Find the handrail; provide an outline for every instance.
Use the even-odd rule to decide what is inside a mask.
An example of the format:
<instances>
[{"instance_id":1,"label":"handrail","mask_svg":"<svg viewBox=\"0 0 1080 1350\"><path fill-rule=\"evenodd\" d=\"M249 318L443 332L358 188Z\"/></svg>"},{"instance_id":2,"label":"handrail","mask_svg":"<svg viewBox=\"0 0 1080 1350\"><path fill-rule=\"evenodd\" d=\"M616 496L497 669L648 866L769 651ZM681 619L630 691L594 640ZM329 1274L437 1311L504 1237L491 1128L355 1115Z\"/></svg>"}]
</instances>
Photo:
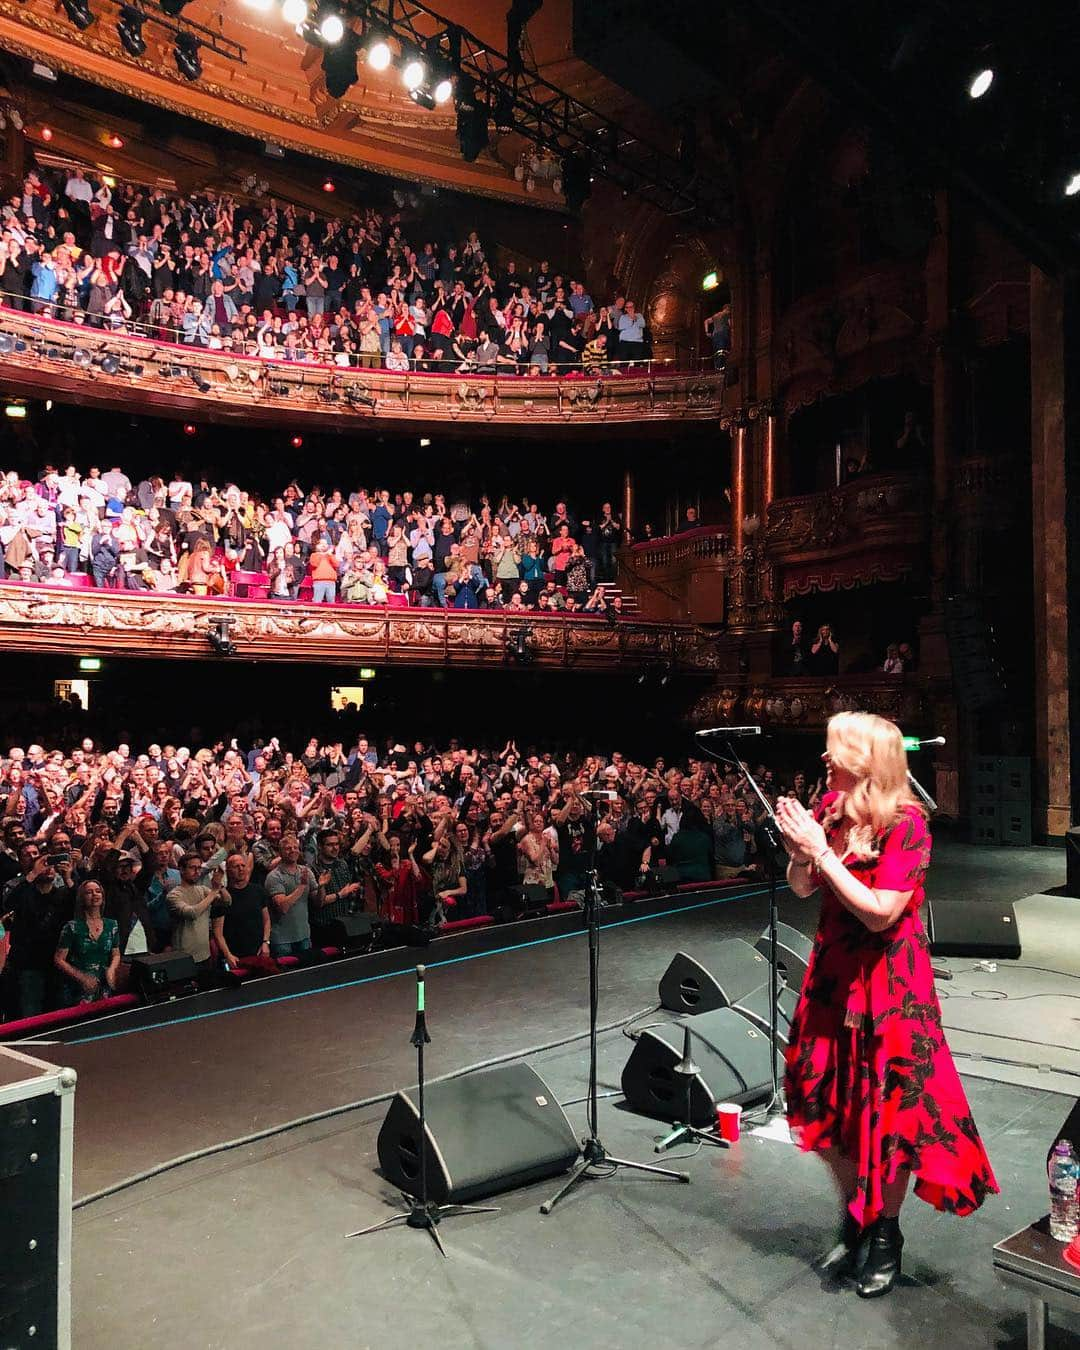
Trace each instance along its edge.
<instances>
[{"instance_id":1,"label":"handrail","mask_svg":"<svg viewBox=\"0 0 1080 1350\"><path fill-rule=\"evenodd\" d=\"M121 326L98 325L61 316L72 308L55 300L49 301L0 290L0 313L24 314L28 320L56 325L59 331L93 334L94 339L141 340L159 347L171 347L182 353L214 353L230 360L326 370L354 370L420 376L457 374L464 378L531 378L526 371L509 372L506 368L492 372L459 371L457 357L448 358L443 369L436 371L392 371L383 364L374 367L362 364L363 353L346 354L348 362L314 360L306 350L295 360L237 351L233 348L185 341L182 329L141 319L125 319ZM636 360L606 360L585 370L581 362L549 362L549 369L568 375L625 374L636 372L646 376L660 375L723 374L716 371L711 356L699 358L694 366L679 365L675 358L650 357Z\"/></svg>"}]
</instances>

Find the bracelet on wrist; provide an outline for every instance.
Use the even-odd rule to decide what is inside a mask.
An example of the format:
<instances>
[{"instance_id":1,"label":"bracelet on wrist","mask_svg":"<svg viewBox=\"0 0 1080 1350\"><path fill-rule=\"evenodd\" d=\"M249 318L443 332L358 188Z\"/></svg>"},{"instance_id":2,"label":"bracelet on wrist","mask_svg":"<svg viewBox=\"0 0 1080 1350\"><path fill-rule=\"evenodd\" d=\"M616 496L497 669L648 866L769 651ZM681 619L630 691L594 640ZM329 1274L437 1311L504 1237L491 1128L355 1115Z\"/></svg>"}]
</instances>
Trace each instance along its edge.
<instances>
[{"instance_id":1,"label":"bracelet on wrist","mask_svg":"<svg viewBox=\"0 0 1080 1350\"><path fill-rule=\"evenodd\" d=\"M826 846L815 855L813 859L813 866L820 866L821 859L833 852L830 846Z\"/></svg>"}]
</instances>

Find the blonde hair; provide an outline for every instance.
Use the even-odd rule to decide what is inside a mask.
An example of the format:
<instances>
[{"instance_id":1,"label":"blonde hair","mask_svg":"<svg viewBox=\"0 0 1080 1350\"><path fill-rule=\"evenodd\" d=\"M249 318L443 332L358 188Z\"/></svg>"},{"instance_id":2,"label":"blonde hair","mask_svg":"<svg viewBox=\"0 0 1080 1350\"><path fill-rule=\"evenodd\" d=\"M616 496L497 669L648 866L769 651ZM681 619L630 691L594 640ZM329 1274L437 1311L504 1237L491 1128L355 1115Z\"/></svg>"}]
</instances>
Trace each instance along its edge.
<instances>
[{"instance_id":1,"label":"blonde hair","mask_svg":"<svg viewBox=\"0 0 1080 1350\"><path fill-rule=\"evenodd\" d=\"M848 852L866 862L877 857L885 834L901 817L906 808L914 807L925 816L925 808L909 788L907 757L899 728L892 722L873 714L858 712L844 712L831 717L827 727L827 749L832 762L855 777L857 781L835 813L834 819L846 818L851 824L847 845Z\"/></svg>"}]
</instances>

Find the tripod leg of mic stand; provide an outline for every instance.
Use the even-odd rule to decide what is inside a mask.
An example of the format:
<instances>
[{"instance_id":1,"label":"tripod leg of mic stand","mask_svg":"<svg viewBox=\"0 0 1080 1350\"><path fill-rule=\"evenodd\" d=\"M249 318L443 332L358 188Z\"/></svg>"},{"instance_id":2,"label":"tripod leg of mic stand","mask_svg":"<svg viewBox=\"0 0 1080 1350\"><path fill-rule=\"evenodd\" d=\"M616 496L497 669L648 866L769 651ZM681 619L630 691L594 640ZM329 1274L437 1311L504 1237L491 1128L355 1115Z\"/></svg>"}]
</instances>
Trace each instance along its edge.
<instances>
[{"instance_id":1,"label":"tripod leg of mic stand","mask_svg":"<svg viewBox=\"0 0 1080 1350\"><path fill-rule=\"evenodd\" d=\"M550 1214L555 1206L582 1178L591 1164L591 1159L584 1155L573 1168L569 1177L560 1189L547 1201L540 1206L540 1214L545 1215Z\"/></svg>"},{"instance_id":2,"label":"tripod leg of mic stand","mask_svg":"<svg viewBox=\"0 0 1080 1350\"><path fill-rule=\"evenodd\" d=\"M689 1173L676 1171L656 1166L620 1159L609 1155L605 1158L605 1162L617 1168L626 1168L669 1178L684 1183L690 1183Z\"/></svg>"},{"instance_id":3,"label":"tripod leg of mic stand","mask_svg":"<svg viewBox=\"0 0 1080 1350\"><path fill-rule=\"evenodd\" d=\"M660 1153L689 1137L689 1127L676 1122L675 1126L671 1132L654 1145L654 1153Z\"/></svg>"}]
</instances>

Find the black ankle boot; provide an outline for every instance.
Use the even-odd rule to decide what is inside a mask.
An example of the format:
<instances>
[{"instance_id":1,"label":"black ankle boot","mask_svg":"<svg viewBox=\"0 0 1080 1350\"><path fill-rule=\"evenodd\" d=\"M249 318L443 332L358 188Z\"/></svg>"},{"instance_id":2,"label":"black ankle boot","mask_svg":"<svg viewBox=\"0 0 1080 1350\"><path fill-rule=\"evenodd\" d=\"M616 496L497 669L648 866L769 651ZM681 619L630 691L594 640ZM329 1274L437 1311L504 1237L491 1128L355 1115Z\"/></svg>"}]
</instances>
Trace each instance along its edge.
<instances>
[{"instance_id":1,"label":"black ankle boot","mask_svg":"<svg viewBox=\"0 0 1080 1350\"><path fill-rule=\"evenodd\" d=\"M821 1274L836 1277L852 1274L858 1269L864 1256L865 1241L868 1235L858 1224L850 1214L846 1212L840 1226L836 1242L814 1265Z\"/></svg>"},{"instance_id":2,"label":"black ankle boot","mask_svg":"<svg viewBox=\"0 0 1080 1350\"><path fill-rule=\"evenodd\" d=\"M873 1298L883 1296L891 1290L901 1270L901 1256L904 1240L899 1227L898 1217L882 1217L876 1222L871 1231L866 1260L858 1279L857 1292L861 1298Z\"/></svg>"}]
</instances>

